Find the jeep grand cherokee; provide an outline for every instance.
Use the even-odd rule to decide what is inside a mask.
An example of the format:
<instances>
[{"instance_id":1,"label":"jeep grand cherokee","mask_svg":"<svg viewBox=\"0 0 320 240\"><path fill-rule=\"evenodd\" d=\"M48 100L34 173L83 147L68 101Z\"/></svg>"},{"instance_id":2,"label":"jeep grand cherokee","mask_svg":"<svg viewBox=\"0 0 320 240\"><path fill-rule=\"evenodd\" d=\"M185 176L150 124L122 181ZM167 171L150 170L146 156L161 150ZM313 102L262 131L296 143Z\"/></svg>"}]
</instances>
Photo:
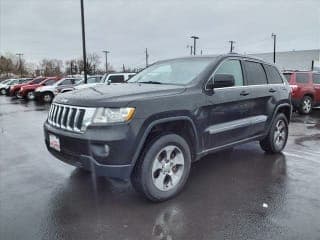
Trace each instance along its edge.
<instances>
[{"instance_id":1,"label":"jeep grand cherokee","mask_svg":"<svg viewBox=\"0 0 320 240\"><path fill-rule=\"evenodd\" d=\"M131 78L127 84L84 89L60 95L55 99L48 114L48 118L44 124L45 140L48 150L59 159L70 164L92 171L96 174L114 178L129 179L136 190L152 201L163 201L176 195L186 183L190 170L191 163L210 153L250 141L260 141L261 148L268 153L278 153L285 147L288 135L288 125L291 115L290 88L284 77L274 65L254 58L233 54L216 57L195 57L181 58L157 62Z\"/></svg>"}]
</instances>

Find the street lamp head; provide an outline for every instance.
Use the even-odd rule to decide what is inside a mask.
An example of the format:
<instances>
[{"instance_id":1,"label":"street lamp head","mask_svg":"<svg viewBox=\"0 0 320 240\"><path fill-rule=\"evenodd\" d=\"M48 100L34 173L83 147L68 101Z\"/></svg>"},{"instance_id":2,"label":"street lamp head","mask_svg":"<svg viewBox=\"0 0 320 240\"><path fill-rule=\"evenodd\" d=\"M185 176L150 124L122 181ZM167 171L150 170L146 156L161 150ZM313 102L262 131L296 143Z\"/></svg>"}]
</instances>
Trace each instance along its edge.
<instances>
[{"instance_id":1,"label":"street lamp head","mask_svg":"<svg viewBox=\"0 0 320 240\"><path fill-rule=\"evenodd\" d=\"M199 39L199 37L195 36L191 36L191 38L195 39Z\"/></svg>"}]
</instances>

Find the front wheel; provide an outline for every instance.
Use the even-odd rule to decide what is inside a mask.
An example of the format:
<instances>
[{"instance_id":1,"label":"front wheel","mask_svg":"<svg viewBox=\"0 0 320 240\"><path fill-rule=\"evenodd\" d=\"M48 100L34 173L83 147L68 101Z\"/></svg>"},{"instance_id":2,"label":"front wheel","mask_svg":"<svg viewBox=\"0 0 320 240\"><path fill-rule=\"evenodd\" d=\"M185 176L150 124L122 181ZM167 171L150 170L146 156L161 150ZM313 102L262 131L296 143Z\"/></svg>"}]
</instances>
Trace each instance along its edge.
<instances>
[{"instance_id":1,"label":"front wheel","mask_svg":"<svg viewBox=\"0 0 320 240\"><path fill-rule=\"evenodd\" d=\"M156 138L146 147L136 165L131 177L131 181L134 188L150 200L156 202L164 201L178 194L186 183L190 171L191 161L191 155L190 148L185 139L178 135L174 134L166 134Z\"/></svg>"},{"instance_id":2,"label":"front wheel","mask_svg":"<svg viewBox=\"0 0 320 240\"><path fill-rule=\"evenodd\" d=\"M52 102L53 96L53 94L48 92L49 93L44 93L43 97L42 98L43 102L48 103Z\"/></svg>"},{"instance_id":3,"label":"front wheel","mask_svg":"<svg viewBox=\"0 0 320 240\"><path fill-rule=\"evenodd\" d=\"M1 95L6 95L6 89L4 88L3 87L0 91Z\"/></svg>"},{"instance_id":4,"label":"front wheel","mask_svg":"<svg viewBox=\"0 0 320 240\"><path fill-rule=\"evenodd\" d=\"M34 91L30 91L29 93L28 91L26 98L27 96L27 100L34 100L35 98Z\"/></svg>"},{"instance_id":5,"label":"front wheel","mask_svg":"<svg viewBox=\"0 0 320 240\"><path fill-rule=\"evenodd\" d=\"M287 142L288 136L288 121L286 117L283 113L279 113L275 118L270 129L268 134L264 139L260 141L260 145L263 150L268 153L277 153L281 152L284 148Z\"/></svg>"},{"instance_id":6,"label":"front wheel","mask_svg":"<svg viewBox=\"0 0 320 240\"><path fill-rule=\"evenodd\" d=\"M299 108L299 112L302 114L310 114L312 110L312 98L309 96L304 96L302 100Z\"/></svg>"}]
</instances>

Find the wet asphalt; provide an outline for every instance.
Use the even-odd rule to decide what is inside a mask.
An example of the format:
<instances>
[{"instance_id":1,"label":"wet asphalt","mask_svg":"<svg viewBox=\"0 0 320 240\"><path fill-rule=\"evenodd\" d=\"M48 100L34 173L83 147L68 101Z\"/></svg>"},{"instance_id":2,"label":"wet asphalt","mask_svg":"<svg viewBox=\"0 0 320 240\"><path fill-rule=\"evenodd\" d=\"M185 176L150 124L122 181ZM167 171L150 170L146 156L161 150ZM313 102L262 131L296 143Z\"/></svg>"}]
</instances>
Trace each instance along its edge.
<instances>
[{"instance_id":1,"label":"wet asphalt","mask_svg":"<svg viewBox=\"0 0 320 240\"><path fill-rule=\"evenodd\" d=\"M259 147L257 143L246 144L229 150L209 155L193 165L190 177L182 193L174 199L158 204L150 203L136 193L128 182L121 182L100 177L95 179L89 174L59 161L49 154L44 143L42 125L46 118L49 106L12 99L0 95L0 239L78 239L238 239L320 239L320 109L315 110L310 116L294 115L290 128L290 134L287 146L281 155L266 155Z\"/></svg>"}]
</instances>

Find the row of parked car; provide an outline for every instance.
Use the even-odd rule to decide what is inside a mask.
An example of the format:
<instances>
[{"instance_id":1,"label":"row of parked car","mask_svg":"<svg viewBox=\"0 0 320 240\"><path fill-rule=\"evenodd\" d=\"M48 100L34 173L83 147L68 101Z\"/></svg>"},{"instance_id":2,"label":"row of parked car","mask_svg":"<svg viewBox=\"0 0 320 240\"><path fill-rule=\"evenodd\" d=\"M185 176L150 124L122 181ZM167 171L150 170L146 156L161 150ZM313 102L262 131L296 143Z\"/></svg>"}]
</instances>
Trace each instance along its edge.
<instances>
[{"instance_id":1,"label":"row of parked car","mask_svg":"<svg viewBox=\"0 0 320 240\"><path fill-rule=\"evenodd\" d=\"M87 84L84 84L84 80L83 77L68 77L64 78L56 77L39 77L33 78L7 79L0 83L0 94L19 98L23 98L26 100L36 100L50 103L57 94L84 88L100 84L121 83L125 83L129 79L136 74L134 73L115 73L111 74L89 76L87 80ZM320 73L308 71L283 71L284 75L290 84L292 92L292 103L295 109L299 111L302 114L309 114L312 110L312 108L320 105Z\"/></svg>"},{"instance_id":2,"label":"row of parked car","mask_svg":"<svg viewBox=\"0 0 320 240\"><path fill-rule=\"evenodd\" d=\"M129 78L136 74L134 73L114 73L112 74L98 75L92 76L88 76L87 80L87 84L84 84L84 80L83 77L67 77L63 78L59 77L41 77L31 78L9 79L5 80L0 83L0 94L9 96L17 98L21 98L27 100L36 100L48 103L52 102L53 98L58 94L101 84L121 83L125 83Z\"/></svg>"}]
</instances>

